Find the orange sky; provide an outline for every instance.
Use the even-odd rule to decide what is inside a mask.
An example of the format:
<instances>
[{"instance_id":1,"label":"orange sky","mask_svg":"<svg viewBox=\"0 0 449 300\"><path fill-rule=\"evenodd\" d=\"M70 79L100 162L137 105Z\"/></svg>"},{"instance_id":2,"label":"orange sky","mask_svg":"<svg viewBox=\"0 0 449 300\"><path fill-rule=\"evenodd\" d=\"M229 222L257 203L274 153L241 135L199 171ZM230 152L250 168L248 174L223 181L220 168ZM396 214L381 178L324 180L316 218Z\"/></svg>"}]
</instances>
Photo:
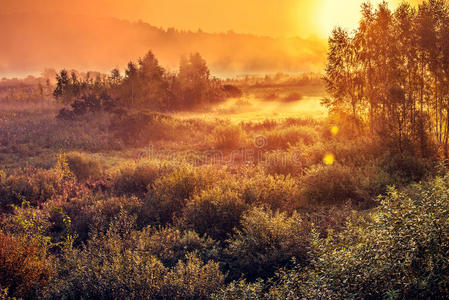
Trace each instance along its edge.
<instances>
[{"instance_id":1,"label":"orange sky","mask_svg":"<svg viewBox=\"0 0 449 300\"><path fill-rule=\"evenodd\" d=\"M195 52L202 53L214 74L233 74L291 72L322 72L326 56L326 38L336 25L355 30L360 16L360 6L363 0L121 0L0 0L0 77L22 76L26 74L37 74L45 68L69 68L106 71L116 67L123 68L130 59L135 60L150 50L154 52L163 66L173 70L178 64L180 56ZM147 24L167 29L171 28L212 33L234 32L257 35L211 34L197 33L193 34L159 30ZM402 0L389 0L392 9ZM374 5L382 0L371 0ZM142 19L146 24L134 22Z\"/></svg>"},{"instance_id":2,"label":"orange sky","mask_svg":"<svg viewBox=\"0 0 449 300\"><path fill-rule=\"evenodd\" d=\"M359 8L363 0L128 0L124 1L110 0L82 0L72 1L38 0L2 0L1 10L3 13L36 11L41 12L49 12L62 11L67 13L110 16L130 20L142 20L156 26L193 30L201 29L208 32L222 32L233 30L237 32L273 36L297 36L306 37L313 35L324 37L335 24L351 27L357 23ZM392 7L401 0L391 0ZM380 0L372 0L372 3L376 3Z\"/></svg>"}]
</instances>

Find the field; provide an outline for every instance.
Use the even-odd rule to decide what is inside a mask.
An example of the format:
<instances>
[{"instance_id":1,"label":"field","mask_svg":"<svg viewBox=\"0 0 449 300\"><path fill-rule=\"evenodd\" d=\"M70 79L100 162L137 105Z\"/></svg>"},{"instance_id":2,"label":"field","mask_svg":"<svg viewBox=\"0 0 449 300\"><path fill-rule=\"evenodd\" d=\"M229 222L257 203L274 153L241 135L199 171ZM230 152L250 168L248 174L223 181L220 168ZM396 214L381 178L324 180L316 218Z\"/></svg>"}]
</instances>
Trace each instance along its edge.
<instances>
[{"instance_id":1,"label":"field","mask_svg":"<svg viewBox=\"0 0 449 300\"><path fill-rule=\"evenodd\" d=\"M249 34L196 32L154 27L142 22L77 17L65 18L62 11L76 2L60 2L62 26L41 25L42 17L12 14L6 20L9 42L0 43L8 55L0 58L0 74L23 73L43 64L51 64L38 76L0 79L0 299L230 299L449 299L449 4L442 0L423 1L418 6L396 2L392 10L385 0L375 6L365 2L357 15L350 10L352 0L342 7L333 0L308 1L311 23L329 36L327 42L317 38L285 38L291 34L284 30L279 37ZM245 28L248 3L229 0L220 4L233 21L245 16L238 28ZM277 13L285 26L289 15L300 6L275 3L258 5L265 15ZM333 26L336 15L354 23L354 30ZM203 1L209 23L219 2ZM190 47L204 49L210 64L197 52L173 58ZM172 4L163 19L170 19L181 6ZM53 70L49 67L72 62L74 69ZM126 63L126 53L142 53L147 53ZM24 39L28 47L17 47L18 37L34 37ZM183 10L176 21L190 17ZM89 11L94 11L96 0L90 0ZM154 49L137 49L154 42ZM21 5L11 0L10 10ZM98 71L88 71L93 64Z\"/></svg>"},{"instance_id":2,"label":"field","mask_svg":"<svg viewBox=\"0 0 449 300\"><path fill-rule=\"evenodd\" d=\"M426 178L436 167L428 160L419 160L380 149L387 149L381 140L358 132L337 114L330 114L320 101L326 96L322 86L242 86L242 97L228 99L207 108L189 112L159 113L139 111L133 121L124 123L116 114L107 112L86 114L74 120L57 119L61 105L48 101L21 105L9 102L1 104L0 143L2 228L9 235L1 235L2 255L13 256L12 261L3 263L10 277L8 293L27 297L56 298L66 295L104 298L108 295L129 297L129 288L134 294L130 298L203 298L232 299L243 297L274 297L291 289L287 276L301 276L296 269L310 266L314 244L325 240L330 231L337 235L345 229L346 222L366 215L380 207L376 196L386 194L390 185L401 187Z\"/></svg>"}]
</instances>

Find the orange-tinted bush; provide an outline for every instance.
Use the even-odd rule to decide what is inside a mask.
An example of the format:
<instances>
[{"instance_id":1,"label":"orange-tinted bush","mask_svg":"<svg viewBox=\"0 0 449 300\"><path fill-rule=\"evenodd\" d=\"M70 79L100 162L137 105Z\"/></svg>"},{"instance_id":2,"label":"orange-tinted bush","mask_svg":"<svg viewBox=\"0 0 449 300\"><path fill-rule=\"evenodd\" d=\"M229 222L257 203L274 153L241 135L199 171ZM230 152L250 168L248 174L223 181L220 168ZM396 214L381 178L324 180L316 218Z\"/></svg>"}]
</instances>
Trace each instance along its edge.
<instances>
[{"instance_id":1,"label":"orange-tinted bush","mask_svg":"<svg viewBox=\"0 0 449 300\"><path fill-rule=\"evenodd\" d=\"M12 296L31 299L37 296L38 291L47 281L51 273L51 268L45 256L46 252L40 246L38 242L19 237L9 236L0 232L0 285L4 288L8 288L9 295Z\"/></svg>"}]
</instances>

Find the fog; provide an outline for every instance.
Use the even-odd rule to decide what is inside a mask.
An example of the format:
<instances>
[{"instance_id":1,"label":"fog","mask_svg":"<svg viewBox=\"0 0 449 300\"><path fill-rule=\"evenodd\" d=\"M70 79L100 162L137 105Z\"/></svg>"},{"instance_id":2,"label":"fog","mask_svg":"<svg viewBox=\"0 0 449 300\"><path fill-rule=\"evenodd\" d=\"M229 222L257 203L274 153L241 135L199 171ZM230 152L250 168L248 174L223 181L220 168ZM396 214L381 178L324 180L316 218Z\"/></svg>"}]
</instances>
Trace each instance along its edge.
<instances>
[{"instance_id":1,"label":"fog","mask_svg":"<svg viewBox=\"0 0 449 300\"><path fill-rule=\"evenodd\" d=\"M82 70L91 70L108 71L116 67L122 68L131 60L135 60L151 49L159 59L162 65L172 71L176 69L181 56L196 52L201 53L207 60L213 74L220 76L226 76L230 74L248 74L246 73L321 71L324 64L326 49L326 41L313 38L306 39L298 38L276 38L239 34L232 32L213 34L203 32L179 31L175 29L162 29L143 22L131 22L108 17L95 17L82 15L21 13L0 16L0 77L9 77L14 74L39 74L44 68L70 68Z\"/></svg>"}]
</instances>

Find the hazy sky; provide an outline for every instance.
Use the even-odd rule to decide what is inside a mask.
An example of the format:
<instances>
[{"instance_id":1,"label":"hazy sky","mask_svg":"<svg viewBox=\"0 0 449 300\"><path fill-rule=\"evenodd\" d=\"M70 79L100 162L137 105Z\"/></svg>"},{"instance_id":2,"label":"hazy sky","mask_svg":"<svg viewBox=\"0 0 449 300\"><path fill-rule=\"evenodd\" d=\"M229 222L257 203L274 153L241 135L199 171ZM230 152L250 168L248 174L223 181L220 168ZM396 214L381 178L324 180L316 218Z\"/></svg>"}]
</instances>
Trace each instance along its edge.
<instances>
[{"instance_id":1,"label":"hazy sky","mask_svg":"<svg viewBox=\"0 0 449 300\"><path fill-rule=\"evenodd\" d=\"M78 14L113 16L118 18L130 20L142 20L156 26L193 30L201 29L208 32L222 32L230 30L243 33L274 36L299 36L306 37L313 35L324 37L336 25L351 27L355 26L359 17L359 7L363 0L125 0L79 0L75 1L55 0L1 0L1 12L5 13L14 12L51 12L60 11ZM392 7L401 0L391 0ZM381 0L372 0L372 3L377 3Z\"/></svg>"}]
</instances>

